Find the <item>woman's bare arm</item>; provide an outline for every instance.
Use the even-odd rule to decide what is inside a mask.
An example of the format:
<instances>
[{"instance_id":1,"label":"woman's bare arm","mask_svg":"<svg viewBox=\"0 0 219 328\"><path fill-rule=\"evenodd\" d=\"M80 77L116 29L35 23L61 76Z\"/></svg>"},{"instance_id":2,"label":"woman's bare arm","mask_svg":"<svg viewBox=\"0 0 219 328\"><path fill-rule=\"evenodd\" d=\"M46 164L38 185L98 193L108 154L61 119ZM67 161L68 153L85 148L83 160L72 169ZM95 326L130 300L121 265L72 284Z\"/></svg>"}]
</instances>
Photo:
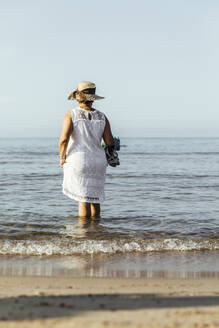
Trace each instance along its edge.
<instances>
[{"instance_id":1,"label":"woman's bare arm","mask_svg":"<svg viewBox=\"0 0 219 328\"><path fill-rule=\"evenodd\" d=\"M65 157L68 144L70 136L73 130L73 125L71 116L71 112L70 110L66 112L66 113L63 121L61 135L59 141L59 145L60 161L60 165L62 168L65 162L66 162Z\"/></svg>"},{"instance_id":2,"label":"woman's bare arm","mask_svg":"<svg viewBox=\"0 0 219 328\"><path fill-rule=\"evenodd\" d=\"M114 140L111 130L110 124L107 118L108 117L104 117L106 118L106 123L103 135L103 139L106 144L107 145L111 147L114 146Z\"/></svg>"}]
</instances>

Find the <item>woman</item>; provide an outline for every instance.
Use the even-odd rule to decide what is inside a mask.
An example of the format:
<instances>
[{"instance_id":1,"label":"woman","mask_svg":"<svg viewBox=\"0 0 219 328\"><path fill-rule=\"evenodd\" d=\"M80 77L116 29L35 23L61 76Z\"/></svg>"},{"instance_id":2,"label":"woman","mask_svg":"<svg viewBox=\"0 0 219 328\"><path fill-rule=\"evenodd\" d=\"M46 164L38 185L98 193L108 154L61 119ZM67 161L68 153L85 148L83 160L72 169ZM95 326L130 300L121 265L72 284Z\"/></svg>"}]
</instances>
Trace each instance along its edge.
<instances>
[{"instance_id":1,"label":"woman","mask_svg":"<svg viewBox=\"0 0 219 328\"><path fill-rule=\"evenodd\" d=\"M64 118L59 145L60 159L60 166L64 168L63 193L74 200L78 201L78 213L79 217L92 217L99 216L100 212L100 203L104 201L104 189L106 169L107 163L105 153L101 145L102 138L112 151L114 147L114 139L112 135L109 122L105 115L92 107L94 100L104 99L95 94L96 90L95 84L91 82L81 81L76 90L69 95L68 99L76 99L78 106L72 110L67 111Z\"/></svg>"}]
</instances>

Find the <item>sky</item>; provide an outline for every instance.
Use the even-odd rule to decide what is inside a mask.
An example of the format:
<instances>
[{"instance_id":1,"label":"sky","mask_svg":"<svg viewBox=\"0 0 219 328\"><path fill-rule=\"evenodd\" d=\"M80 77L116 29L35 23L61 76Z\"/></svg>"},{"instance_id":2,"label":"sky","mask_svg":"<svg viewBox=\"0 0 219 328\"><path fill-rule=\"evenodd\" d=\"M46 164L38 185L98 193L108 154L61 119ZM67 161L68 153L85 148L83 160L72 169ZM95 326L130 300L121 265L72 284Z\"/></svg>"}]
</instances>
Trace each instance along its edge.
<instances>
[{"instance_id":1,"label":"sky","mask_svg":"<svg viewBox=\"0 0 219 328\"><path fill-rule=\"evenodd\" d=\"M97 95L106 96L105 100L94 103L94 107L104 112L110 121L113 134L124 137L219 137L219 101L218 96L219 74L219 44L218 40L219 30L219 2L215 0L94 0L75 1L71 0L0 0L0 137L59 137L63 118L67 110L77 106L76 102L67 100L67 95L76 88L78 83L83 80L95 82L97 87Z\"/></svg>"}]
</instances>

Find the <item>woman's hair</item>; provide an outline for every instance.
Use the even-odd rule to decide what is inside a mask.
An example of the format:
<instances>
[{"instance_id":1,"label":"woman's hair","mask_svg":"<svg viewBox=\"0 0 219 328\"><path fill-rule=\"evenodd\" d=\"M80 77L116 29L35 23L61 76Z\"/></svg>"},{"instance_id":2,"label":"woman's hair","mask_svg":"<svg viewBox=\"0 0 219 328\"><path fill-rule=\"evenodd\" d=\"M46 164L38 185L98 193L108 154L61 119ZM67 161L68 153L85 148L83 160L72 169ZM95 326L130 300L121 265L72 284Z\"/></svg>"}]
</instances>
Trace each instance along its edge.
<instances>
[{"instance_id":1,"label":"woman's hair","mask_svg":"<svg viewBox=\"0 0 219 328\"><path fill-rule=\"evenodd\" d=\"M75 90L72 94L72 97L76 99L77 101L81 103L85 103L87 100L87 99L84 93L81 91L76 90L76 92Z\"/></svg>"},{"instance_id":2,"label":"woman's hair","mask_svg":"<svg viewBox=\"0 0 219 328\"><path fill-rule=\"evenodd\" d=\"M82 91L77 90L73 92L68 96L71 97L75 99L80 103L90 103L94 101L92 100L88 100L86 95L91 94L95 94L95 89L86 89Z\"/></svg>"},{"instance_id":3,"label":"woman's hair","mask_svg":"<svg viewBox=\"0 0 219 328\"><path fill-rule=\"evenodd\" d=\"M68 96L68 100L71 100L76 99L79 103L79 101L83 103L84 102L92 102L96 100L100 100L105 98L97 95L96 94L96 88L95 84L90 82L83 81L81 82L80 82L77 89L69 94Z\"/></svg>"}]
</instances>

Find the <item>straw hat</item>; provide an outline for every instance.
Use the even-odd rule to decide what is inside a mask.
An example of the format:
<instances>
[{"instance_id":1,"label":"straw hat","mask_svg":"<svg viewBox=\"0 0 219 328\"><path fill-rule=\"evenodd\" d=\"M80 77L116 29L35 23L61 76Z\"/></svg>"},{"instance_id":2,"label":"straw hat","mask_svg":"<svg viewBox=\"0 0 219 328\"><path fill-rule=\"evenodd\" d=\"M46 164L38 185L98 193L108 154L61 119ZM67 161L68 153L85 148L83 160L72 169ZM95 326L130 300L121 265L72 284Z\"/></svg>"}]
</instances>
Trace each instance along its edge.
<instances>
[{"instance_id":1,"label":"straw hat","mask_svg":"<svg viewBox=\"0 0 219 328\"><path fill-rule=\"evenodd\" d=\"M83 81L79 83L77 89L69 94L68 98L69 100L73 100L75 99L84 102L88 101L92 101L104 99L104 97L99 96L95 94L96 90L96 86L94 83L87 81Z\"/></svg>"}]
</instances>

